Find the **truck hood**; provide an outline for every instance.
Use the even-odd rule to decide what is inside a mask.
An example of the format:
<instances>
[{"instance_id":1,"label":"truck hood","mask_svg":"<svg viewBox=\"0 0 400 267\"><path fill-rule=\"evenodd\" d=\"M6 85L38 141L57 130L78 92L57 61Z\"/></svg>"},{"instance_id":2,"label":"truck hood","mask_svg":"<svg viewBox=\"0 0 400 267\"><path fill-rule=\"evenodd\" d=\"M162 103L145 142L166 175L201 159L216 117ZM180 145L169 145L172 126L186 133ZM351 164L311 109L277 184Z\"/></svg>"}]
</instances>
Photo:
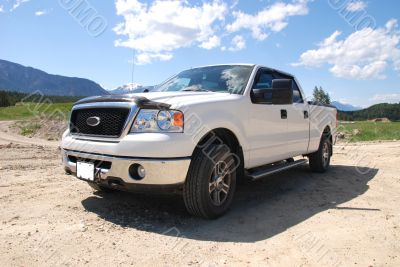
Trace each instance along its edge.
<instances>
[{"instance_id":1,"label":"truck hood","mask_svg":"<svg viewBox=\"0 0 400 267\"><path fill-rule=\"evenodd\" d=\"M214 102L227 101L237 99L241 97L241 95L225 93L211 92L149 92L147 93L143 93L120 95L110 95L90 97L80 100L73 105L76 105L89 103L112 102L132 102L136 103L139 107L144 108L154 108L154 107L167 109L172 107L173 108L178 108L181 106L186 106L190 105L210 102Z\"/></svg>"},{"instance_id":2,"label":"truck hood","mask_svg":"<svg viewBox=\"0 0 400 267\"><path fill-rule=\"evenodd\" d=\"M135 94L135 95L147 98L147 99L158 102L166 103L175 107L183 105L187 105L203 103L211 102L224 101L236 99L241 95L234 94L213 92L150 92L146 93Z\"/></svg>"}]
</instances>

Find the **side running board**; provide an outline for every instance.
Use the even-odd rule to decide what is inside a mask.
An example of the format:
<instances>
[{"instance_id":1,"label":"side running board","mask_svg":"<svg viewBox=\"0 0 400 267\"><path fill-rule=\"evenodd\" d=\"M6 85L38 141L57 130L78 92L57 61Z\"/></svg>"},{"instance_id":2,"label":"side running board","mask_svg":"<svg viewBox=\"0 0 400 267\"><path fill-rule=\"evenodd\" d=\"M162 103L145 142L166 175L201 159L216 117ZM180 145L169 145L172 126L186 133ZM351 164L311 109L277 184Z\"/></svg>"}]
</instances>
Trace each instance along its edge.
<instances>
[{"instance_id":1,"label":"side running board","mask_svg":"<svg viewBox=\"0 0 400 267\"><path fill-rule=\"evenodd\" d=\"M249 172L247 175L251 180L255 180L283 171L302 165L306 164L308 161L305 159L301 159L296 161L269 166L262 169L259 169L253 172Z\"/></svg>"}]
</instances>

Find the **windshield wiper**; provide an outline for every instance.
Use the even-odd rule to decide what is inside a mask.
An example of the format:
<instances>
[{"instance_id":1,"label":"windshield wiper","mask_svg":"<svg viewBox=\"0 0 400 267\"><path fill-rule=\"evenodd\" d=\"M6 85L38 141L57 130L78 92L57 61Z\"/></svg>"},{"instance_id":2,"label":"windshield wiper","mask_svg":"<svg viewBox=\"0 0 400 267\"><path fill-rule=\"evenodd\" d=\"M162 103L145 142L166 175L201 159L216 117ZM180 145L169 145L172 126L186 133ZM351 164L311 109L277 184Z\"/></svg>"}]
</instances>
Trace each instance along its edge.
<instances>
[{"instance_id":1,"label":"windshield wiper","mask_svg":"<svg viewBox=\"0 0 400 267\"><path fill-rule=\"evenodd\" d=\"M183 89L179 91L186 91L188 92L190 91L197 92L195 91L200 92L213 92L213 91L205 89L195 88L185 88L187 89Z\"/></svg>"}]
</instances>

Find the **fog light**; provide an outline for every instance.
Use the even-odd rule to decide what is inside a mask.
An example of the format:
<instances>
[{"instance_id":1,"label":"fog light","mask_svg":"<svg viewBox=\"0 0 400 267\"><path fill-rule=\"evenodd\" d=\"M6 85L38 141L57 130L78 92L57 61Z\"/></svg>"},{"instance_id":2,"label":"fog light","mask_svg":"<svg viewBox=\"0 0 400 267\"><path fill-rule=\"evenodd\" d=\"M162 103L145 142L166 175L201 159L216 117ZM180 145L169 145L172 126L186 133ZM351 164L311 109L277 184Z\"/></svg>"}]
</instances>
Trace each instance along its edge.
<instances>
[{"instance_id":1,"label":"fog light","mask_svg":"<svg viewBox=\"0 0 400 267\"><path fill-rule=\"evenodd\" d=\"M143 178L145 177L146 173L144 167L141 165L140 164L137 168L137 172L140 177Z\"/></svg>"},{"instance_id":2,"label":"fog light","mask_svg":"<svg viewBox=\"0 0 400 267\"><path fill-rule=\"evenodd\" d=\"M140 180L144 178L146 174L145 168L142 165L138 164L132 164L129 168L129 173L132 178L136 180Z\"/></svg>"}]
</instances>

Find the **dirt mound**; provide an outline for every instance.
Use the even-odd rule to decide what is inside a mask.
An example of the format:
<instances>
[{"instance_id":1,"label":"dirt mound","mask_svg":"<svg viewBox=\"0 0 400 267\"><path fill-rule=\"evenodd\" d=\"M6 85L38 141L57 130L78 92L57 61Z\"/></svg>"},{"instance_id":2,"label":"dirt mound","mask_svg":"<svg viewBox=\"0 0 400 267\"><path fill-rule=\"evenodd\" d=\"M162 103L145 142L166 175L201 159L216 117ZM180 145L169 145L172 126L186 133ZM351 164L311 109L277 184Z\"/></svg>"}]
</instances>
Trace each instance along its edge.
<instances>
[{"instance_id":1,"label":"dirt mound","mask_svg":"<svg viewBox=\"0 0 400 267\"><path fill-rule=\"evenodd\" d=\"M15 122L14 124L10 126L10 132L11 132L32 138L38 138L48 140L50 141L55 140L61 140L62 134L66 130L68 126L68 122L64 121L46 118L42 118L38 119L35 119L19 121Z\"/></svg>"}]
</instances>

